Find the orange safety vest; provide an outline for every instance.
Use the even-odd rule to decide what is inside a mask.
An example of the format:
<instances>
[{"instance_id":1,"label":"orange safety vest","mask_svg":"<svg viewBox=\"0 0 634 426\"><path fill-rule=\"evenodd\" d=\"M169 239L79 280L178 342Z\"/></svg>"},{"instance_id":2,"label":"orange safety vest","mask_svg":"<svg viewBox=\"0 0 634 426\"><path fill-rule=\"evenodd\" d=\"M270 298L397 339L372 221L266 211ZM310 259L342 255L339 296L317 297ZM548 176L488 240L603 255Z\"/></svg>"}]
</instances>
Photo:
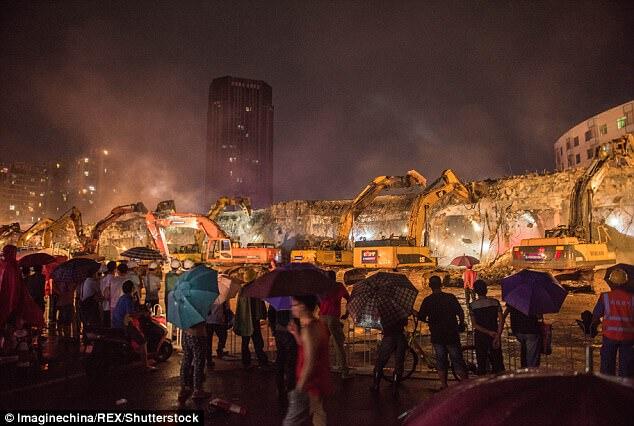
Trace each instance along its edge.
<instances>
[{"instance_id":1,"label":"orange safety vest","mask_svg":"<svg viewBox=\"0 0 634 426\"><path fill-rule=\"evenodd\" d=\"M609 292L603 293L604 313L603 328L603 335L609 339L617 341L625 341L634 340L634 294L621 289L616 289Z\"/></svg>"}]
</instances>

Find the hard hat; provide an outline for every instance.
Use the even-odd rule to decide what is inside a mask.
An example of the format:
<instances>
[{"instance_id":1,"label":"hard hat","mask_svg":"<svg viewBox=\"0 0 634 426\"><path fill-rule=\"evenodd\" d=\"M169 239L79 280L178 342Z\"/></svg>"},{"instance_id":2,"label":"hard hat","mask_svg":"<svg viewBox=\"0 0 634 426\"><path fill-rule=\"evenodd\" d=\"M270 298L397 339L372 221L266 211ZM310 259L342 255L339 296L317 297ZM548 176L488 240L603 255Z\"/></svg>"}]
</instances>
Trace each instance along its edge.
<instances>
[{"instance_id":1,"label":"hard hat","mask_svg":"<svg viewBox=\"0 0 634 426\"><path fill-rule=\"evenodd\" d=\"M129 269L132 269L138 267L138 264L137 263L133 261L129 261L128 263L127 261L127 265Z\"/></svg>"},{"instance_id":2,"label":"hard hat","mask_svg":"<svg viewBox=\"0 0 634 426\"><path fill-rule=\"evenodd\" d=\"M194 266L194 262L192 260L188 259L186 259L183 265L184 269L190 269Z\"/></svg>"},{"instance_id":3,"label":"hard hat","mask_svg":"<svg viewBox=\"0 0 634 426\"><path fill-rule=\"evenodd\" d=\"M170 263L170 267L173 269L177 269L181 267L181 262L177 259L173 259Z\"/></svg>"},{"instance_id":4,"label":"hard hat","mask_svg":"<svg viewBox=\"0 0 634 426\"><path fill-rule=\"evenodd\" d=\"M628 274L622 269L614 269L610 274L608 279L613 285L618 286L627 284L629 279Z\"/></svg>"},{"instance_id":5,"label":"hard hat","mask_svg":"<svg viewBox=\"0 0 634 426\"><path fill-rule=\"evenodd\" d=\"M152 262L148 265L148 269L150 270L154 270L158 268L158 264L156 262Z\"/></svg>"}]
</instances>

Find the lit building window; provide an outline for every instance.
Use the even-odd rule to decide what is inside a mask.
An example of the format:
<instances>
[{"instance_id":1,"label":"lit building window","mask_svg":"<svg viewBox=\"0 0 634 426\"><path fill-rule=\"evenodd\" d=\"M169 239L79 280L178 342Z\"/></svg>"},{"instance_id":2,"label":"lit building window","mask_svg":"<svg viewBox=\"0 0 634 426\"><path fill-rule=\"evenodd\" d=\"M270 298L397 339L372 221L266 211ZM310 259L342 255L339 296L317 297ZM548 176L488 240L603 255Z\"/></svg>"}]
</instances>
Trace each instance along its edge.
<instances>
[{"instance_id":1,"label":"lit building window","mask_svg":"<svg viewBox=\"0 0 634 426\"><path fill-rule=\"evenodd\" d=\"M89 162L89 158L84 158L84 163L88 163Z\"/></svg>"},{"instance_id":2,"label":"lit building window","mask_svg":"<svg viewBox=\"0 0 634 426\"><path fill-rule=\"evenodd\" d=\"M627 118L628 117L624 116L617 119L617 128L620 129L625 128L627 125Z\"/></svg>"},{"instance_id":3,"label":"lit building window","mask_svg":"<svg viewBox=\"0 0 634 426\"><path fill-rule=\"evenodd\" d=\"M252 111L252 107L248 106L246 106L245 109L246 112L250 112Z\"/></svg>"},{"instance_id":4,"label":"lit building window","mask_svg":"<svg viewBox=\"0 0 634 426\"><path fill-rule=\"evenodd\" d=\"M59 169L61 167L59 163L56 163L56 168Z\"/></svg>"},{"instance_id":5,"label":"lit building window","mask_svg":"<svg viewBox=\"0 0 634 426\"><path fill-rule=\"evenodd\" d=\"M95 189L96 191L95 186L92 186L92 185L87 188L91 191L95 191Z\"/></svg>"},{"instance_id":6,"label":"lit building window","mask_svg":"<svg viewBox=\"0 0 634 426\"><path fill-rule=\"evenodd\" d=\"M107 150L103 150L103 154L107 156L108 154L109 156L109 151Z\"/></svg>"},{"instance_id":7,"label":"lit building window","mask_svg":"<svg viewBox=\"0 0 634 426\"><path fill-rule=\"evenodd\" d=\"M15 209L15 205L9 205L9 209L10 211L14 211Z\"/></svg>"},{"instance_id":8,"label":"lit building window","mask_svg":"<svg viewBox=\"0 0 634 426\"><path fill-rule=\"evenodd\" d=\"M608 130L607 128L607 124L604 124L600 126L599 130L601 135L606 135Z\"/></svg>"},{"instance_id":9,"label":"lit building window","mask_svg":"<svg viewBox=\"0 0 634 426\"><path fill-rule=\"evenodd\" d=\"M85 177L89 176L89 171L84 171L84 176L87 176Z\"/></svg>"}]
</instances>

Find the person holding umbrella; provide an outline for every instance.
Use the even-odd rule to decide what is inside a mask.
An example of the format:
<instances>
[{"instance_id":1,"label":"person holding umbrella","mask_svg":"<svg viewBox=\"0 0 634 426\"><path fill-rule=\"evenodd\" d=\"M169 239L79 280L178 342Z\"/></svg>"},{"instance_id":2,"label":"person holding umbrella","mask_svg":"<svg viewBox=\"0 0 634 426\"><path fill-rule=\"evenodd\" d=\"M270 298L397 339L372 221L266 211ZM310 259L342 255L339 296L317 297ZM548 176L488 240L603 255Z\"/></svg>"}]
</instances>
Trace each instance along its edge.
<instances>
[{"instance_id":1,"label":"person holding umbrella","mask_svg":"<svg viewBox=\"0 0 634 426\"><path fill-rule=\"evenodd\" d=\"M559 312L567 294L566 290L562 287L552 274L544 271L525 269L517 273L502 279L502 298L506 303L506 308L503 317L502 324L504 324L506 317L510 315L512 332L520 343L521 368L539 367L540 363L541 341L541 334L543 318L543 314Z\"/></svg>"},{"instance_id":2,"label":"person holding umbrella","mask_svg":"<svg viewBox=\"0 0 634 426\"><path fill-rule=\"evenodd\" d=\"M489 362L492 368L492 373L496 374L504 371L503 358L500 341L502 329L502 310L498 300L487 296L487 284L482 280L476 280L474 284L474 291L478 298L470 304L469 309L474 330L474 339L477 363L477 375L486 375Z\"/></svg>"},{"instance_id":3,"label":"person holding umbrella","mask_svg":"<svg viewBox=\"0 0 634 426\"><path fill-rule=\"evenodd\" d=\"M595 305L593 315L593 324L596 328L600 321L603 316L601 358L600 373L612 376L616 375L616 360L618 352L619 358L619 366L618 375L622 377L634 377L634 276L629 276L634 273L634 268L630 265L617 265L606 271L606 279L612 291L602 293ZM625 271L627 266L630 271Z\"/></svg>"}]
</instances>

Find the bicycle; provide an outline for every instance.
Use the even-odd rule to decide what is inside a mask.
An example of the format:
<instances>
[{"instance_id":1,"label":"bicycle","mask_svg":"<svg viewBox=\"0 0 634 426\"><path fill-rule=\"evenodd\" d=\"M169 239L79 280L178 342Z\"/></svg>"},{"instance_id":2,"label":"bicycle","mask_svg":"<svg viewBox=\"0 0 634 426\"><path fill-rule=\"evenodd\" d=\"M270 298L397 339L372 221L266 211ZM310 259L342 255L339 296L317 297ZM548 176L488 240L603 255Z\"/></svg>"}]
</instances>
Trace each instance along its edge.
<instances>
[{"instance_id":1,"label":"bicycle","mask_svg":"<svg viewBox=\"0 0 634 426\"><path fill-rule=\"evenodd\" d=\"M403 374L401 378L401 382L412 376L420 360L432 371L436 371L437 359L435 353L430 353L424 349L418 340L422 335L418 329L418 319L416 319L413 330L407 332L407 347L405 355ZM475 373L477 369L475 362L475 345L462 345L462 352L468 372ZM391 383L394 383L394 366L395 358L393 355L382 372L382 378ZM455 370L454 366L450 362L450 368L453 376L456 380L460 380L458 375Z\"/></svg>"}]
</instances>

